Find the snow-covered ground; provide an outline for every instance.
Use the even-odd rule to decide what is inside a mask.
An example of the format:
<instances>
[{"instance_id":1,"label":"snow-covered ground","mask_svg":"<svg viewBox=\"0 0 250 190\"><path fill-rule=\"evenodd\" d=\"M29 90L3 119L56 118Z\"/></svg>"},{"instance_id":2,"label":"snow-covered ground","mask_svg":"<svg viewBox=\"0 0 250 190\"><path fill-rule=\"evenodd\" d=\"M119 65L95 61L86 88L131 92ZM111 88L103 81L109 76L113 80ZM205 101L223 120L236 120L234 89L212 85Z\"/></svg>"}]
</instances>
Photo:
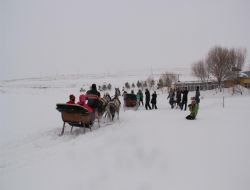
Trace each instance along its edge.
<instances>
[{"instance_id":1,"label":"snow-covered ground","mask_svg":"<svg viewBox=\"0 0 250 190\"><path fill-rule=\"evenodd\" d=\"M135 82L142 79L135 75L128 76L117 74L118 75L94 76L66 76L7 81L0 81L0 110L1 114L0 135L0 190L7 190L36 190L55 189L66 190L70 189L79 190L85 189L90 190L167 190L250 190L250 127L249 122L250 92L245 89L243 95L231 95L231 90L226 90L222 93L214 91L201 92L202 97L197 120L188 122L184 117L189 113L177 109L171 110L168 102L166 93L158 92L158 110L146 110L141 106L138 111L120 111L120 118L112 123L103 121L101 129L96 126L92 132L82 133L81 129L74 129L73 135L69 133L70 127L66 128L65 136L59 137L62 124L60 113L55 109L55 103L66 102L69 94L73 93L78 97L80 87L87 88L93 82L100 86L104 81L120 87L127 81ZM222 96L225 96L225 107L222 107ZM193 96L195 92L190 92L189 97Z\"/></svg>"}]
</instances>

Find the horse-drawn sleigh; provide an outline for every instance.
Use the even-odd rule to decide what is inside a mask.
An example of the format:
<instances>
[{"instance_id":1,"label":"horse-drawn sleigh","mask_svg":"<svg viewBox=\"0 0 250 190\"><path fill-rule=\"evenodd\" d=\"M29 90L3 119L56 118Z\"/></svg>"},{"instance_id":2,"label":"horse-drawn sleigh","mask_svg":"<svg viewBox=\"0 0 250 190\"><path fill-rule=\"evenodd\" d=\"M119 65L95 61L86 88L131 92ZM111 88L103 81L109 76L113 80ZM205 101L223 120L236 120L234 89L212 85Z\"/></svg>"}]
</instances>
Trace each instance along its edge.
<instances>
[{"instance_id":1,"label":"horse-drawn sleigh","mask_svg":"<svg viewBox=\"0 0 250 190\"><path fill-rule=\"evenodd\" d=\"M103 96L105 97L99 99L95 98L97 105L97 106L93 113L90 113L87 109L80 105L74 104L58 104L57 103L56 108L61 114L63 122L63 127L61 132L60 135L64 134L65 127L68 123L71 127L71 133L73 129L73 127L79 127L84 129L84 134L86 128L91 129L93 126L95 120L97 119L99 127L100 127L100 119L103 117L107 117L112 122L116 113L118 118L119 118L120 102L117 96L115 96L112 100L110 96Z\"/></svg>"},{"instance_id":2,"label":"horse-drawn sleigh","mask_svg":"<svg viewBox=\"0 0 250 190\"><path fill-rule=\"evenodd\" d=\"M61 132L60 135L63 135L66 124L67 122L71 127L71 133L73 129L73 127L77 127L84 128L84 134L85 132L85 128L89 128L91 130L92 125L93 127L93 123L91 123L91 113L86 109L82 106L75 104L59 104L55 105L57 106L56 108L61 114L63 122L63 127Z\"/></svg>"},{"instance_id":3,"label":"horse-drawn sleigh","mask_svg":"<svg viewBox=\"0 0 250 190\"><path fill-rule=\"evenodd\" d=\"M139 106L139 101L138 103L137 96L134 94L124 94L124 106L123 104L124 111L130 109L137 110Z\"/></svg>"}]
</instances>

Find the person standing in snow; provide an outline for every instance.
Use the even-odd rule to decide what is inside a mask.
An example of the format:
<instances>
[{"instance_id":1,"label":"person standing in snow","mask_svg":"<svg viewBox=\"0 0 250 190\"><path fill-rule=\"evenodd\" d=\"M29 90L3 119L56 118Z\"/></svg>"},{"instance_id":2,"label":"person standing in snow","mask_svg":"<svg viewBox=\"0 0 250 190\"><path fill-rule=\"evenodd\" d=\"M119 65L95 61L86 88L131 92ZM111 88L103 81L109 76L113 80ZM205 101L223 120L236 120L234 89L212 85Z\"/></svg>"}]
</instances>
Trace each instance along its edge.
<instances>
[{"instance_id":1,"label":"person standing in snow","mask_svg":"<svg viewBox=\"0 0 250 190\"><path fill-rule=\"evenodd\" d=\"M175 99L174 101L175 95L174 89L170 88L169 94L167 98L168 100L169 98L169 104L171 105L171 109L175 108L174 107Z\"/></svg>"},{"instance_id":2,"label":"person standing in snow","mask_svg":"<svg viewBox=\"0 0 250 190\"><path fill-rule=\"evenodd\" d=\"M177 107L181 108L181 91L178 87L176 90L176 108L179 108Z\"/></svg>"},{"instance_id":3,"label":"person standing in snow","mask_svg":"<svg viewBox=\"0 0 250 190\"><path fill-rule=\"evenodd\" d=\"M192 97L191 102L192 103L188 105L190 113L186 118L188 120L194 120L196 118L198 111L198 105L195 100L195 97Z\"/></svg>"},{"instance_id":4,"label":"person standing in snow","mask_svg":"<svg viewBox=\"0 0 250 190\"><path fill-rule=\"evenodd\" d=\"M182 93L183 93L183 94L181 106L181 110L183 110L184 105L185 106L184 110L186 111L187 106L188 94L189 91L188 90L186 86L185 89Z\"/></svg>"},{"instance_id":5,"label":"person standing in snow","mask_svg":"<svg viewBox=\"0 0 250 190\"><path fill-rule=\"evenodd\" d=\"M153 92L151 102L152 106L152 109L157 109L157 104L156 106L157 100L156 102L157 96L156 91L154 91L154 94Z\"/></svg>"},{"instance_id":6,"label":"person standing in snow","mask_svg":"<svg viewBox=\"0 0 250 190\"><path fill-rule=\"evenodd\" d=\"M150 105L150 93L148 89L146 89L145 92L145 98L146 100L145 107L147 111L149 107L150 111L152 109Z\"/></svg>"},{"instance_id":7,"label":"person standing in snow","mask_svg":"<svg viewBox=\"0 0 250 190\"><path fill-rule=\"evenodd\" d=\"M139 90L138 93L140 97L140 99L139 103L143 105L142 106L144 105L143 98L143 94L141 90Z\"/></svg>"},{"instance_id":8,"label":"person standing in snow","mask_svg":"<svg viewBox=\"0 0 250 190\"><path fill-rule=\"evenodd\" d=\"M200 101L200 93L199 86L196 87L195 100L198 105L199 105Z\"/></svg>"}]
</instances>

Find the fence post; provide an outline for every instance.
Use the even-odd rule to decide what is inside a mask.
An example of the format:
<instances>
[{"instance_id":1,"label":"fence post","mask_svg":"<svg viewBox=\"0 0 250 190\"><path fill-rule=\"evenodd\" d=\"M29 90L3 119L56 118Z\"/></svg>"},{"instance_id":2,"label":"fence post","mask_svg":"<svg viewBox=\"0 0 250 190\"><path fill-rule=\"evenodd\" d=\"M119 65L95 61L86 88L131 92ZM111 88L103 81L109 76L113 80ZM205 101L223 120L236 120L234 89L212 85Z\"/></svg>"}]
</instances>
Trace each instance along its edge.
<instances>
[{"instance_id":1,"label":"fence post","mask_svg":"<svg viewBox=\"0 0 250 190\"><path fill-rule=\"evenodd\" d=\"M224 95L223 97L223 109L224 107Z\"/></svg>"}]
</instances>

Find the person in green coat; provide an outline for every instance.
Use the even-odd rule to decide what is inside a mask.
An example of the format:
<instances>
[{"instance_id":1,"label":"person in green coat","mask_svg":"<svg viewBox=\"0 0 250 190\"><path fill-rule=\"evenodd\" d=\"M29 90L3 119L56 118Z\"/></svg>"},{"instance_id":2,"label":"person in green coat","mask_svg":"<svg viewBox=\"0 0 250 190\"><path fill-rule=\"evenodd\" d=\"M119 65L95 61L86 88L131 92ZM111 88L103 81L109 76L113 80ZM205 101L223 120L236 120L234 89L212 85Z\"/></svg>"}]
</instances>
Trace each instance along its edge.
<instances>
[{"instance_id":1,"label":"person in green coat","mask_svg":"<svg viewBox=\"0 0 250 190\"><path fill-rule=\"evenodd\" d=\"M185 118L188 120L194 120L196 118L198 111L199 107L195 100L195 97L192 97L192 101L190 105L188 106L190 111L190 114Z\"/></svg>"}]
</instances>

